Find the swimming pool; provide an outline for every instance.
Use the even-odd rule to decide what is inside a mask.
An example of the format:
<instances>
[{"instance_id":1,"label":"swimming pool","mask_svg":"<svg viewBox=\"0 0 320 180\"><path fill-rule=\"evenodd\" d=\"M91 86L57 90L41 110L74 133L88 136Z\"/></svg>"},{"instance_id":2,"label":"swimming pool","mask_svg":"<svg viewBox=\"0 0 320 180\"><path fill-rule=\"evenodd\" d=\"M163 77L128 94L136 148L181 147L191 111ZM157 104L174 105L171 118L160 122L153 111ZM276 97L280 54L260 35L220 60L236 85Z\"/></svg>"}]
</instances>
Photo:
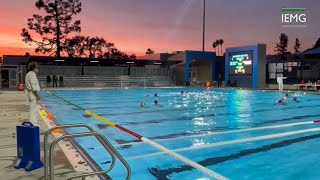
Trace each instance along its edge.
<instances>
[{"instance_id":1,"label":"swimming pool","mask_svg":"<svg viewBox=\"0 0 320 180\"><path fill-rule=\"evenodd\" d=\"M178 153L230 179L318 179L320 173L317 169L320 165L319 160L320 132L312 132L278 138L219 146L210 146L214 143L229 141L288 132L294 132L311 128L320 128L320 124L310 123L305 123L290 125L294 123L315 121L320 119L320 95L289 93L289 97L286 101L287 105L275 105L276 100L284 96L285 93L242 90L208 90L201 88L173 88L171 89L139 89L117 90L52 90L51 92L67 100L144 136L172 150L187 148ZM56 97L42 93L44 105L55 117L60 124L84 123L88 124L107 137L131 166L132 172L132 179L136 180L149 179L172 180L191 179L205 180L211 178L168 155L158 154L158 150L145 143L141 143L130 136L91 117L83 116L84 112L80 109L67 103ZM110 159L99 143L91 138L82 138L76 140L103 169L107 168ZM117 165L109 175L113 179L125 179L125 170L121 165ZM155 99L164 107L159 107L152 106ZM257 128L271 126L271 128L254 130L250 128ZM145 102L147 107L139 108L141 102ZM298 97L298 103L292 101L292 97ZM188 91L187 95L182 96L180 91ZM155 92L160 97L152 97ZM240 129L250 129L242 132ZM151 94L147 98L146 94ZM75 132L80 130L71 130Z\"/></svg>"}]
</instances>

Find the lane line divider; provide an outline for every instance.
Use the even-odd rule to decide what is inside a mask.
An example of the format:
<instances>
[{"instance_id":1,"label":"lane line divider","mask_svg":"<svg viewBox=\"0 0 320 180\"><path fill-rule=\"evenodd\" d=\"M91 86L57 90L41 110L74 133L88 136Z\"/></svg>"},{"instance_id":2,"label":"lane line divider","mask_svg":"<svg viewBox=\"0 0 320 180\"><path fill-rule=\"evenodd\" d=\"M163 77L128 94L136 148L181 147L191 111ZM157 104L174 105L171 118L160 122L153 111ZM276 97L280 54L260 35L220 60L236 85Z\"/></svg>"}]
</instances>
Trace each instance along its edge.
<instances>
[{"instance_id":1,"label":"lane line divider","mask_svg":"<svg viewBox=\"0 0 320 180\"><path fill-rule=\"evenodd\" d=\"M170 141L180 139L191 138L208 137L206 136L219 135L235 133L253 131L259 130L274 129L283 128L295 126L305 125L309 124L320 123L320 120L319 122L313 121L307 121L305 122L291 123L278 125L268 126L258 127L254 128L250 128L235 130L225 131L208 133L204 134L192 135L188 135L177 137L162 139L153 139L153 141L157 142L166 141ZM115 145L117 147L125 146L129 145L133 145L144 144L144 142L128 142L130 143L126 143Z\"/></svg>"},{"instance_id":2,"label":"lane line divider","mask_svg":"<svg viewBox=\"0 0 320 180\"><path fill-rule=\"evenodd\" d=\"M180 155L173 151L149 139L133 132L121 126L98 115L79 106L71 102L48 91L45 91L45 92L58 98L80 109L81 109L87 114L109 125L117 128L124 132L125 132L146 143L158 149L164 153L159 153L162 154L166 154L171 156L175 158L180 161L181 161L206 174L218 180L227 180L229 179L225 177L201 165L185 157Z\"/></svg>"},{"instance_id":3,"label":"lane line divider","mask_svg":"<svg viewBox=\"0 0 320 180\"><path fill-rule=\"evenodd\" d=\"M319 132L320 130L320 128L308 128L310 129L299 130L286 132L284 133L280 133L269 135L260 136L248 138L239 139L235 140L225 141L215 143L199 145L198 146L183 148L176 149L170 151L177 152L183 152L208 148L223 146L235 144L252 142L257 141L268 140L272 139L276 139L284 137L296 135L313 132ZM137 159L155 156L164 154L162 153L151 153L144 155L131 157L127 158L128 160Z\"/></svg>"}]
</instances>

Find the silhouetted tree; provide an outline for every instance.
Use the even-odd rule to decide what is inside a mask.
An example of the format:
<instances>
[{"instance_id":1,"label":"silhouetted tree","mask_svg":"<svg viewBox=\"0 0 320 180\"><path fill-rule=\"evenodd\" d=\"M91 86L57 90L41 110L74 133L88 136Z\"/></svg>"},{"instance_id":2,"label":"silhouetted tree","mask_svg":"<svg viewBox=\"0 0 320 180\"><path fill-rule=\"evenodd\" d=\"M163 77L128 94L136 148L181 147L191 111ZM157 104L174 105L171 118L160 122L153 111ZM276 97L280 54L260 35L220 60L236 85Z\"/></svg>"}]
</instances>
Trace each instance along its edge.
<instances>
[{"instance_id":1,"label":"silhouetted tree","mask_svg":"<svg viewBox=\"0 0 320 180\"><path fill-rule=\"evenodd\" d=\"M299 49L301 44L300 43L299 39L297 38L296 37L294 49L295 50L294 53L296 55L300 52Z\"/></svg>"},{"instance_id":2,"label":"silhouetted tree","mask_svg":"<svg viewBox=\"0 0 320 180\"><path fill-rule=\"evenodd\" d=\"M147 56L148 55L154 54L154 50L150 48L148 48L146 52Z\"/></svg>"},{"instance_id":3,"label":"silhouetted tree","mask_svg":"<svg viewBox=\"0 0 320 180\"><path fill-rule=\"evenodd\" d=\"M89 54L89 58L94 58L99 56L100 58L103 54L103 50L106 46L106 42L107 43L105 39L104 38L94 37L88 37L86 38L87 44L87 50Z\"/></svg>"},{"instance_id":4,"label":"silhouetted tree","mask_svg":"<svg viewBox=\"0 0 320 180\"><path fill-rule=\"evenodd\" d=\"M133 59L135 60L136 59L136 55L135 54L131 54L133 55L129 55L131 56L128 58Z\"/></svg>"},{"instance_id":5,"label":"silhouetted tree","mask_svg":"<svg viewBox=\"0 0 320 180\"><path fill-rule=\"evenodd\" d=\"M86 53L87 47L87 43L86 38L87 37L78 35L79 36L72 37L74 38L68 39L66 41L66 46L65 50L67 53L69 57L88 57Z\"/></svg>"},{"instance_id":6,"label":"silhouetted tree","mask_svg":"<svg viewBox=\"0 0 320 180\"><path fill-rule=\"evenodd\" d=\"M288 37L285 33L281 33L279 38L280 42L276 44L275 50L274 51L283 58L285 58L285 54L287 53L288 41Z\"/></svg>"},{"instance_id":7,"label":"silhouetted tree","mask_svg":"<svg viewBox=\"0 0 320 180\"><path fill-rule=\"evenodd\" d=\"M100 37L79 36L76 36L66 41L67 43L66 52L68 53L69 57L83 57L83 56L91 58L111 58L111 53L116 54L116 56L119 56L118 50L115 48L113 43L111 43L107 42L104 38Z\"/></svg>"},{"instance_id":8,"label":"silhouetted tree","mask_svg":"<svg viewBox=\"0 0 320 180\"><path fill-rule=\"evenodd\" d=\"M216 44L218 43L214 42L213 41L212 46L215 50L217 56L217 54L216 49L218 45Z\"/></svg>"},{"instance_id":9,"label":"silhouetted tree","mask_svg":"<svg viewBox=\"0 0 320 180\"><path fill-rule=\"evenodd\" d=\"M115 48L111 48L111 54L110 55L112 59L120 59L122 56L122 54L117 48L113 47Z\"/></svg>"},{"instance_id":10,"label":"silhouetted tree","mask_svg":"<svg viewBox=\"0 0 320 180\"><path fill-rule=\"evenodd\" d=\"M319 37L315 44L313 48L319 48L320 46L320 39Z\"/></svg>"},{"instance_id":11,"label":"silhouetted tree","mask_svg":"<svg viewBox=\"0 0 320 180\"><path fill-rule=\"evenodd\" d=\"M33 17L28 19L27 28L23 28L21 35L23 37L23 41L30 44L35 44L38 46L35 50L36 53L42 52L43 53L50 53L55 51L57 57L60 57L61 53L66 47L66 41L69 34L81 31L80 24L80 20L73 21L74 16L81 12L81 4L80 0L37 0L35 6L40 10L44 10L43 15L38 14L34 14ZM34 37L36 33L39 37ZM33 32L31 34L29 30Z\"/></svg>"},{"instance_id":12,"label":"silhouetted tree","mask_svg":"<svg viewBox=\"0 0 320 180\"><path fill-rule=\"evenodd\" d=\"M108 51L104 53L104 57L107 58L111 58L111 49L114 48L115 48L115 47L114 43L108 42L105 47L107 50Z\"/></svg>"},{"instance_id":13,"label":"silhouetted tree","mask_svg":"<svg viewBox=\"0 0 320 180\"><path fill-rule=\"evenodd\" d=\"M122 52L121 53L121 58L124 59L129 59L129 57L126 53Z\"/></svg>"},{"instance_id":14,"label":"silhouetted tree","mask_svg":"<svg viewBox=\"0 0 320 180\"><path fill-rule=\"evenodd\" d=\"M218 40L216 40L215 43L217 45L218 49L218 56L219 54L220 50L219 52L220 41Z\"/></svg>"},{"instance_id":15,"label":"silhouetted tree","mask_svg":"<svg viewBox=\"0 0 320 180\"><path fill-rule=\"evenodd\" d=\"M219 45L221 46L220 51L220 55L222 56L223 55L222 52L222 46L224 42L224 40L222 39L219 40Z\"/></svg>"}]
</instances>

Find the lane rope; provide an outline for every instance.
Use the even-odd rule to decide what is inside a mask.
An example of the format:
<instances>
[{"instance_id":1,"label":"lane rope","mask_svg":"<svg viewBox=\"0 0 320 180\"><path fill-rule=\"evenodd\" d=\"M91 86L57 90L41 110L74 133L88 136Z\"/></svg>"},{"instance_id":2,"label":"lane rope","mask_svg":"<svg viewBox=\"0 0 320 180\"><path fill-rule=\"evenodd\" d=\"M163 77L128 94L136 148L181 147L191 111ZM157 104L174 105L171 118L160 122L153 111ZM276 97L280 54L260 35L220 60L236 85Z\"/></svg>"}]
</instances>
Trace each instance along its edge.
<instances>
[{"instance_id":1,"label":"lane rope","mask_svg":"<svg viewBox=\"0 0 320 180\"><path fill-rule=\"evenodd\" d=\"M278 125L268 126L258 127L254 128L250 128L235 130L218 132L214 132L205 134L195 135L187 135L179 137L168 138L164 139L153 139L153 141L157 142L166 141L170 141L180 139L191 138L195 138L211 136L216 135L230 134L235 133L253 131L259 130L274 129L283 128L295 126L305 125L309 124L313 124L316 122L314 121L308 121L304 122L292 123ZM130 143L126 143L115 145L117 147L125 146L129 145L133 145L144 144L144 142L128 142Z\"/></svg>"},{"instance_id":2,"label":"lane rope","mask_svg":"<svg viewBox=\"0 0 320 180\"><path fill-rule=\"evenodd\" d=\"M98 115L79 106L71 102L48 91L45 91L45 92L58 98L61 99L67 103L72 105L82 110L87 114L109 125L117 128L124 132L125 132L146 143L158 149L164 153L159 153L162 154L167 154L184 163L189 165L198 170L218 180L228 180L227 178L203 166L185 157L180 155L173 151L149 139L133 132L121 126Z\"/></svg>"},{"instance_id":3,"label":"lane rope","mask_svg":"<svg viewBox=\"0 0 320 180\"><path fill-rule=\"evenodd\" d=\"M307 129L294 131L291 131L283 133L279 133L270 135L258 136L256 137L246 138L234 140L220 142L208 144L205 144L192 147L182 148L176 149L170 151L177 152L184 152L189 151L215 147L222 146L230 145L234 144L245 143L249 142L267 140L272 139L276 139L284 137L290 136L307 133L314 132L319 132L320 130L320 128L311 128ZM131 157L127 158L128 160L137 159L155 156L164 154L162 153L151 153L149 154Z\"/></svg>"}]
</instances>

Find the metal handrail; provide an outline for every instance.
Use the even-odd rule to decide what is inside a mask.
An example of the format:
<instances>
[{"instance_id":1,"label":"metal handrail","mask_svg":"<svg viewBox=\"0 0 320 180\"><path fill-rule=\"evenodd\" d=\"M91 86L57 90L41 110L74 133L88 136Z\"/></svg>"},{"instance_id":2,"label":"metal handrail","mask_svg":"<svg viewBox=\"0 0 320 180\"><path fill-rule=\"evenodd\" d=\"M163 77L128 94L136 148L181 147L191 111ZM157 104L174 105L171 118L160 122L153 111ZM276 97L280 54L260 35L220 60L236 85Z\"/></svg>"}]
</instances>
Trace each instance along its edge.
<instances>
[{"instance_id":1,"label":"metal handrail","mask_svg":"<svg viewBox=\"0 0 320 180\"><path fill-rule=\"evenodd\" d=\"M96 132L90 132L88 133L82 133L66 135L63 135L54 140L50 147L49 152L49 158L50 176L50 180L54 180L54 157L53 159L54 148L58 142L65 138L74 138L81 137L94 136L99 140L106 150L108 150L109 153L114 156L115 155L123 164L127 170L128 174L127 175L126 180L129 180L131 177L131 169L127 162L124 159L115 149L107 139L102 135ZM69 179L80 178L80 176L83 180L88 176L97 175L102 174L109 171L113 168L114 164L114 162L107 170L99 172L87 173L82 174L73 176L68 178Z\"/></svg>"},{"instance_id":2,"label":"metal handrail","mask_svg":"<svg viewBox=\"0 0 320 180\"><path fill-rule=\"evenodd\" d=\"M109 149L107 149L110 154L109 150L113 152L116 157L120 160L127 170L128 174L126 179L129 180L131 177L131 169L129 165L126 161L113 146L106 137L98 133L97 139L101 139L98 141L104 142L106 144ZM90 175L95 175L104 174L108 172L108 169L103 171L97 172L87 173L79 175L77 175L67 178L67 180L83 177L92 176Z\"/></svg>"},{"instance_id":3,"label":"metal handrail","mask_svg":"<svg viewBox=\"0 0 320 180\"><path fill-rule=\"evenodd\" d=\"M44 170L44 178L47 179L49 175L48 170L49 172L48 163L48 138L49 136L52 132L53 131L57 129L63 129L70 128L81 127L86 128L91 132L95 132L95 130L91 127L85 124L69 124L61 126L56 126L52 128L51 128L45 133L44 138Z\"/></svg>"}]
</instances>

